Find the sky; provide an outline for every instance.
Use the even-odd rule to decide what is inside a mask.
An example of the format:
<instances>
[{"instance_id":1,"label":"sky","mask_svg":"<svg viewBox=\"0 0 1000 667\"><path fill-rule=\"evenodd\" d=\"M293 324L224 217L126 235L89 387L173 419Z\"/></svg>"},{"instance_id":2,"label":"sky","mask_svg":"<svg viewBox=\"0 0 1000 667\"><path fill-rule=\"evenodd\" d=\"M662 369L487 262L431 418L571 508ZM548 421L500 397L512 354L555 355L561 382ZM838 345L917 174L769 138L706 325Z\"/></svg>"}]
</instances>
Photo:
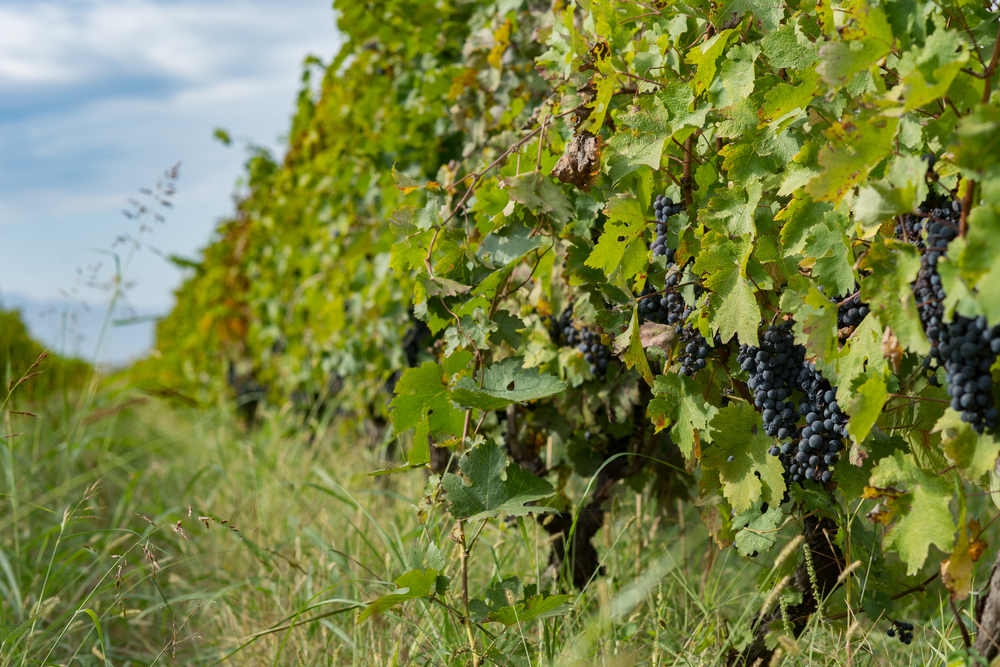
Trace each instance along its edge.
<instances>
[{"instance_id":1,"label":"sky","mask_svg":"<svg viewBox=\"0 0 1000 667\"><path fill-rule=\"evenodd\" d=\"M114 242L124 234L135 235L139 225L122 214L130 198L143 199L138 188L154 188L166 169L181 161L173 205L143 238L126 276L131 313L115 312L116 320L136 316L138 324L114 327L98 358L116 364L143 354L152 343L152 318L168 313L183 273L163 258L170 253L193 259L208 242L218 220L233 211L232 196L241 173L248 141L271 149L279 157L300 84L303 59L311 54L328 63L341 45L330 0L0 0L0 306L21 308L33 334L55 350L93 359L110 293L100 288L114 273L115 258L106 253L113 248L123 260L128 247ZM229 131L234 143L227 148L212 137L216 127Z\"/></svg>"}]
</instances>

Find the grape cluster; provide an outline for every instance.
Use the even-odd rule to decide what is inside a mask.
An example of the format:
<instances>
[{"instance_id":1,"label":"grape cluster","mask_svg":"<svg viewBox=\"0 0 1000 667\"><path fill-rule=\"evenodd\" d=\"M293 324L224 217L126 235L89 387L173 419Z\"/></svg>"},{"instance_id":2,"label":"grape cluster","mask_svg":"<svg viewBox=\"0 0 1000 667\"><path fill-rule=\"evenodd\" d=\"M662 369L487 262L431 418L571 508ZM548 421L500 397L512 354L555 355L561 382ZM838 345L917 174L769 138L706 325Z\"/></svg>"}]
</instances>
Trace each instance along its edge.
<instances>
[{"instance_id":1,"label":"grape cluster","mask_svg":"<svg viewBox=\"0 0 1000 667\"><path fill-rule=\"evenodd\" d=\"M680 346L682 351L678 360L681 364L680 375L693 376L707 365L707 359L712 352L712 348L708 346L708 342L700 331L689 325L685 325L680 332ZM721 336L716 335L713 342L716 349L722 346Z\"/></svg>"},{"instance_id":2,"label":"grape cluster","mask_svg":"<svg viewBox=\"0 0 1000 667\"><path fill-rule=\"evenodd\" d=\"M886 634L890 638L898 636L900 642L906 645L911 644L913 637L913 632L914 628L913 624L906 622L892 620L893 627L888 630Z\"/></svg>"},{"instance_id":3,"label":"grape cluster","mask_svg":"<svg viewBox=\"0 0 1000 667\"><path fill-rule=\"evenodd\" d=\"M898 220L895 226L894 235L897 239L907 241L921 251L925 250L926 246L921 235L924 225L924 218L911 214L907 214L902 217L902 225ZM926 206L922 206L917 210L921 213L926 215L930 211Z\"/></svg>"},{"instance_id":4,"label":"grape cluster","mask_svg":"<svg viewBox=\"0 0 1000 667\"><path fill-rule=\"evenodd\" d=\"M794 458L788 467L793 481L808 480L829 482L832 476L829 466L836 464L844 441L848 436L848 417L841 410L836 400L836 391L817 369L814 363L802 361L795 383L805 397L798 407L798 414L805 418L805 425L799 430L797 442L787 443L780 448L781 454Z\"/></svg>"},{"instance_id":5,"label":"grape cluster","mask_svg":"<svg viewBox=\"0 0 1000 667\"><path fill-rule=\"evenodd\" d=\"M998 412L994 404L992 392L993 383L990 368L1000 352L1000 326L988 327L985 317L969 318L957 314L953 320L928 331L928 336L938 343L931 350L931 356L946 367L947 392L951 397L951 408L961 412L961 419L970 424L977 433L996 428L998 423Z\"/></svg>"},{"instance_id":6,"label":"grape cluster","mask_svg":"<svg viewBox=\"0 0 1000 667\"><path fill-rule=\"evenodd\" d=\"M842 300L837 312L838 328L855 327L860 324L865 317L869 312L868 305L861 302L859 292L855 292L851 297Z\"/></svg>"},{"instance_id":7,"label":"grape cluster","mask_svg":"<svg viewBox=\"0 0 1000 667\"><path fill-rule=\"evenodd\" d=\"M926 212L926 245L917 279L912 286L922 324L932 344L931 354L924 362L924 367L932 371L934 362L945 367L951 406L955 411L960 411L962 420L970 424L977 433L996 428L999 420L992 393L993 384L990 368L1000 352L1000 327L989 327L984 317L973 318L957 315L949 322L945 322L943 301L945 294L937 268L937 264L946 251L948 243L957 236L961 212L961 202L953 200L950 204L938 201L933 209L926 205L921 210Z\"/></svg>"},{"instance_id":8,"label":"grape cluster","mask_svg":"<svg viewBox=\"0 0 1000 667\"><path fill-rule=\"evenodd\" d=\"M939 328L942 323L944 292L937 269L937 263L946 251L948 243L957 236L961 209L961 203L955 200L951 205L931 209L926 223L926 250L922 256L921 265L917 278L912 287L917 303L918 311L925 330L932 339L931 332Z\"/></svg>"},{"instance_id":9,"label":"grape cluster","mask_svg":"<svg viewBox=\"0 0 1000 667\"><path fill-rule=\"evenodd\" d=\"M754 405L763 411L765 432L770 436L782 439L789 437L794 433L797 419L796 406L791 400L796 371L803 358L803 347L795 345L790 321L777 326L771 325L763 335L759 348L743 344L737 359L743 369L750 374L748 386L753 393ZM774 447L771 454L778 454Z\"/></svg>"},{"instance_id":10,"label":"grape cluster","mask_svg":"<svg viewBox=\"0 0 1000 667\"><path fill-rule=\"evenodd\" d=\"M599 334L591 331L586 327L577 327L572 320L572 307L568 307L562 312L551 333L553 340L560 341L570 347L575 347L582 353L592 375L602 379L604 378L610 361L612 357L610 349L601 343Z\"/></svg>"},{"instance_id":11,"label":"grape cluster","mask_svg":"<svg viewBox=\"0 0 1000 667\"><path fill-rule=\"evenodd\" d=\"M656 228L656 235L651 246L653 256L665 255L668 263L672 263L675 250L667 247L666 238L669 217L680 213L683 209L679 205L675 205L672 199L661 195L657 195L654 201L653 206L657 223Z\"/></svg>"},{"instance_id":12,"label":"grape cluster","mask_svg":"<svg viewBox=\"0 0 1000 667\"><path fill-rule=\"evenodd\" d=\"M691 311L686 305L682 296L675 292L668 292L656 294L657 290L647 284L639 295L638 308L640 321L649 321L661 324L675 324L679 325L687 318ZM667 279L667 288L675 286L678 281L678 273L672 273Z\"/></svg>"}]
</instances>

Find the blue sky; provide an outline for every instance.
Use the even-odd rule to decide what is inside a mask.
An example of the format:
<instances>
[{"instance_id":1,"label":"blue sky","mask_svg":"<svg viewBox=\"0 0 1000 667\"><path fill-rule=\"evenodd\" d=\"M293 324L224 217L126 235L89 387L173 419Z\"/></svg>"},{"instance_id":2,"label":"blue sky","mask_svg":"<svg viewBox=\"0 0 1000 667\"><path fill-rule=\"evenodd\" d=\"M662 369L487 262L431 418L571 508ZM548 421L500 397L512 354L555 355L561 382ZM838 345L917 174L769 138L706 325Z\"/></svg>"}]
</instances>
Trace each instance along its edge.
<instances>
[{"instance_id":1,"label":"blue sky","mask_svg":"<svg viewBox=\"0 0 1000 667\"><path fill-rule=\"evenodd\" d=\"M113 261L93 249L108 249L122 233L134 233L136 226L120 213L140 187L152 187L167 167L183 162L173 207L147 240L131 265L129 300L138 315L166 314L182 274L155 252L193 257L208 241L218 219L232 211L232 195L246 155L242 147L249 140L281 153L281 136L288 128L305 55L314 54L327 63L340 47L330 0L0 0L0 287L5 307L21 307L34 333L56 349L63 347L59 312L74 315L67 350L91 358L107 300L103 291L81 284L78 269L88 277L95 266L98 283L110 277ZM152 324L118 327L106 344L104 359L119 363L149 348ZM211 137L216 126L229 130L235 142L227 149Z\"/></svg>"}]
</instances>

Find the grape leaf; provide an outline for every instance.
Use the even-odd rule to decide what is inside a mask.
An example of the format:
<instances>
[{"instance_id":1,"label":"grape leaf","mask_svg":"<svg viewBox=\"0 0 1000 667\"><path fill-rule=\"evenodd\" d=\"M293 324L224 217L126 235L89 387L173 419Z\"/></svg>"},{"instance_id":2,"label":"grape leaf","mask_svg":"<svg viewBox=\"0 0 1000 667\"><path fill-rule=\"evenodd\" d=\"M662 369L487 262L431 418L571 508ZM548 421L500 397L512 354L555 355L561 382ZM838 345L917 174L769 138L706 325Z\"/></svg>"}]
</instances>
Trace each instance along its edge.
<instances>
[{"instance_id":1,"label":"grape leaf","mask_svg":"<svg viewBox=\"0 0 1000 667\"><path fill-rule=\"evenodd\" d=\"M718 470L723 489L723 494L737 513L744 512L761 498L773 505L779 505L785 490L782 465L778 459L767 452L774 443L773 439L764 432L761 416L748 404L741 402L719 410L712 420L713 445L702 450L702 467Z\"/></svg>"},{"instance_id":2,"label":"grape leaf","mask_svg":"<svg viewBox=\"0 0 1000 667\"><path fill-rule=\"evenodd\" d=\"M450 473L445 474L441 482L449 507L449 512L457 519L465 521L475 521L508 515L521 516L531 513L554 512L555 508L543 506L530 506L526 504L552 495L555 491L549 482L536 476L512 462L494 441L489 440L463 454L458 464L463 476Z\"/></svg>"},{"instance_id":3,"label":"grape leaf","mask_svg":"<svg viewBox=\"0 0 1000 667\"><path fill-rule=\"evenodd\" d=\"M714 108L723 108L728 107L751 95L754 90L754 62L760 53L760 48L753 44L736 44L726 54L727 59L722 64L719 77L712 82L708 92L708 100Z\"/></svg>"},{"instance_id":4,"label":"grape leaf","mask_svg":"<svg viewBox=\"0 0 1000 667\"><path fill-rule=\"evenodd\" d=\"M833 206L826 202L815 202L801 188L793 192L793 199L775 217L775 221L785 221L780 234L784 256L787 257L801 253L806 248L806 241L813 232L813 228L821 224L826 214L834 210Z\"/></svg>"},{"instance_id":5,"label":"grape leaf","mask_svg":"<svg viewBox=\"0 0 1000 667\"><path fill-rule=\"evenodd\" d=\"M881 343L884 334L877 318L870 314L858 326L846 342L837 361L837 377L839 381L837 400L840 405L847 405L851 399L856 379L863 375L866 371L881 374L887 368L887 363L883 355Z\"/></svg>"},{"instance_id":6,"label":"grape leaf","mask_svg":"<svg viewBox=\"0 0 1000 667\"><path fill-rule=\"evenodd\" d=\"M672 438L688 461L694 462L696 449L700 447L703 436L706 442L710 442L709 424L719 410L703 399L696 383L692 378L674 373L656 376L654 383L654 399L650 404L650 414L657 431L661 430L669 424L677 424L671 432Z\"/></svg>"},{"instance_id":7,"label":"grape leaf","mask_svg":"<svg viewBox=\"0 0 1000 667\"><path fill-rule=\"evenodd\" d=\"M969 52L960 46L958 34L955 30L935 30L921 46L914 45L911 49L903 53L897 65L900 82L886 97L895 101L904 101L903 106L888 112L898 114L922 107L947 94L948 90L956 76L969 60Z\"/></svg>"},{"instance_id":8,"label":"grape leaf","mask_svg":"<svg viewBox=\"0 0 1000 667\"><path fill-rule=\"evenodd\" d=\"M845 41L829 41L820 48L819 53L822 62L817 66L817 70L830 85L838 88L843 86L856 74L876 63L892 51L894 40L893 33L882 8L869 5L866 0L854 0L849 6L848 13L843 22L842 36Z\"/></svg>"},{"instance_id":9,"label":"grape leaf","mask_svg":"<svg viewBox=\"0 0 1000 667\"><path fill-rule=\"evenodd\" d=\"M634 197L619 195L609 201L604 212L608 219L604 231L590 256L586 261L586 266L602 269L610 277L619 267L624 278L628 279L646 267L648 260L648 251L645 234L647 226L645 214L645 206Z\"/></svg>"},{"instance_id":10,"label":"grape leaf","mask_svg":"<svg viewBox=\"0 0 1000 667\"><path fill-rule=\"evenodd\" d=\"M702 241L702 249L693 266L693 272L708 274L703 284L711 293L709 300L710 307L709 321L712 327L719 332L724 342L729 341L736 333L740 342L755 346L758 344L758 326L760 319L760 310L746 275L746 267L752 247L749 235L732 240L726 235L708 231Z\"/></svg>"},{"instance_id":11,"label":"grape leaf","mask_svg":"<svg viewBox=\"0 0 1000 667\"><path fill-rule=\"evenodd\" d=\"M691 88L696 95L700 95L705 92L713 80L717 70L716 62L724 51L730 37L737 31L733 29L727 29L719 32L702 44L690 49L685 57L687 63L696 66L696 72L690 83Z\"/></svg>"},{"instance_id":12,"label":"grape leaf","mask_svg":"<svg viewBox=\"0 0 1000 667\"><path fill-rule=\"evenodd\" d=\"M443 338L446 345L445 356L451 356L458 348L487 349L488 345L487 341L498 329L498 325L487 317L484 308L476 307L471 315L465 315L460 318L461 327L453 324L445 330Z\"/></svg>"},{"instance_id":13,"label":"grape leaf","mask_svg":"<svg viewBox=\"0 0 1000 667\"><path fill-rule=\"evenodd\" d=\"M892 328L903 348L921 355L929 354L930 346L919 319L914 297L909 286L915 279L920 266L920 259L916 250L908 244L891 242L887 245L874 243L861 261L861 268L872 270L872 274L861 281L861 297L884 325Z\"/></svg>"},{"instance_id":14,"label":"grape leaf","mask_svg":"<svg viewBox=\"0 0 1000 667\"><path fill-rule=\"evenodd\" d=\"M764 53L772 69L776 70L784 68L789 69L803 69L814 63L818 57L816 46L804 35L791 25L781 25L778 29L766 33L761 41Z\"/></svg>"},{"instance_id":15,"label":"grape leaf","mask_svg":"<svg viewBox=\"0 0 1000 667\"><path fill-rule=\"evenodd\" d=\"M876 488L892 487L907 490L900 497L883 499L896 519L886 535L883 547L888 551L896 551L907 566L907 574L911 576L918 572L926 560L930 545L934 545L947 553L951 551L954 544L956 525L949 508L953 490L952 485L939 475L918 468L914 463L912 455L904 455L900 450L883 459L874 467L869 483Z\"/></svg>"},{"instance_id":16,"label":"grape leaf","mask_svg":"<svg viewBox=\"0 0 1000 667\"><path fill-rule=\"evenodd\" d=\"M899 120L875 116L871 118L846 119L835 123L824 133L831 143L819 151L818 163L825 168L806 185L806 191L817 201L839 201L866 178L873 167L894 150L893 140Z\"/></svg>"},{"instance_id":17,"label":"grape leaf","mask_svg":"<svg viewBox=\"0 0 1000 667\"><path fill-rule=\"evenodd\" d=\"M749 234L753 237L756 233L756 228L754 224L754 215L762 193L762 186L759 180L753 179L748 182L744 188L717 188L708 203L708 210L701 210L699 218L711 229L718 232L724 231L731 235L738 236Z\"/></svg>"},{"instance_id":18,"label":"grape leaf","mask_svg":"<svg viewBox=\"0 0 1000 667\"><path fill-rule=\"evenodd\" d=\"M509 357L486 368L482 387L478 387L476 381L470 377L460 378L450 397L460 406L477 408L484 411L492 411L516 403L539 399L562 392L566 387L566 383L549 374L540 373L538 368L523 369L524 357Z\"/></svg>"},{"instance_id":19,"label":"grape leaf","mask_svg":"<svg viewBox=\"0 0 1000 667\"><path fill-rule=\"evenodd\" d=\"M530 173L503 179L501 182L512 201L522 204L532 212L549 214L555 220L562 223L568 222L573 214L573 208L562 188L538 170Z\"/></svg>"},{"instance_id":20,"label":"grape leaf","mask_svg":"<svg viewBox=\"0 0 1000 667\"><path fill-rule=\"evenodd\" d=\"M392 607L410 600L422 597L432 597L438 593L438 581L440 577L434 567L423 570L416 569L406 572L394 582L397 588L393 593L380 597L367 606L359 615L357 623L361 622L373 615L382 613Z\"/></svg>"},{"instance_id":21,"label":"grape leaf","mask_svg":"<svg viewBox=\"0 0 1000 667\"><path fill-rule=\"evenodd\" d=\"M543 238L537 235L532 236L532 229L521 225L507 227L499 231L488 234L484 237L477 251L477 255L496 265L505 265L522 260L529 253L543 245Z\"/></svg>"},{"instance_id":22,"label":"grape leaf","mask_svg":"<svg viewBox=\"0 0 1000 667\"><path fill-rule=\"evenodd\" d=\"M751 557L765 553L776 543L778 532L777 530L784 518L782 511L774 503L770 504L766 512L761 513L759 501L744 512L738 514L733 520L733 529L736 530L735 545L740 554L747 557Z\"/></svg>"},{"instance_id":23,"label":"grape leaf","mask_svg":"<svg viewBox=\"0 0 1000 667\"><path fill-rule=\"evenodd\" d=\"M462 420L460 413L451 406L447 379L441 366L429 361L416 368L409 368L404 371L394 390L395 396L390 405L393 428L396 433L401 433L415 426L429 415L431 431L445 431L453 433L456 423L460 424Z\"/></svg>"},{"instance_id":24,"label":"grape leaf","mask_svg":"<svg viewBox=\"0 0 1000 667\"><path fill-rule=\"evenodd\" d=\"M865 440L879 417L888 395L886 380L882 373L872 373L861 385L850 391L850 399L846 406L846 412L850 416L849 427L849 433L853 443L860 444Z\"/></svg>"},{"instance_id":25,"label":"grape leaf","mask_svg":"<svg viewBox=\"0 0 1000 667\"><path fill-rule=\"evenodd\" d=\"M763 106L758 110L759 123L757 128L762 128L769 125L773 127L784 119L791 120L804 110L811 101L815 95L819 76L815 71L807 71L796 84L781 83L773 87L765 93Z\"/></svg>"},{"instance_id":26,"label":"grape leaf","mask_svg":"<svg viewBox=\"0 0 1000 667\"><path fill-rule=\"evenodd\" d=\"M522 335L518 332L525 328L524 322L519 318L510 314L507 310L499 309L493 317L493 321L498 328L490 334L490 341L496 345L506 341L515 350L521 345Z\"/></svg>"},{"instance_id":27,"label":"grape leaf","mask_svg":"<svg viewBox=\"0 0 1000 667\"><path fill-rule=\"evenodd\" d=\"M961 414L949 407L934 426L932 432L941 434L945 453L966 479L976 482L989 471L994 469L994 465L1000 452L1000 445L993 434L977 435L969 424L961 420Z\"/></svg>"}]
</instances>

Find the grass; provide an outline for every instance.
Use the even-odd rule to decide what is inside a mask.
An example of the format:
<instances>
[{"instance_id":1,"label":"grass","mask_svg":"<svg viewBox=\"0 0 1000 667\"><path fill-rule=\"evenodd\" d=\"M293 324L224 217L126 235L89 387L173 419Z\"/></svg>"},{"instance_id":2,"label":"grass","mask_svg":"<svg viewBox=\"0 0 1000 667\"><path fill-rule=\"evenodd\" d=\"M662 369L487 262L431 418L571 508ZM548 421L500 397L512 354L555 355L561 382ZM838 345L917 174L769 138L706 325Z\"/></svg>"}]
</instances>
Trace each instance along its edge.
<instances>
[{"instance_id":1,"label":"grass","mask_svg":"<svg viewBox=\"0 0 1000 667\"><path fill-rule=\"evenodd\" d=\"M72 400L54 400L38 411L38 418L7 414L7 431L24 433L4 440L0 461L0 665L354 665L471 665L467 635L456 614L424 597L357 624L356 619L366 603L393 590L392 580L423 562L429 544L443 551L453 586L441 602L461 609L458 545L451 538L454 525L440 501L425 499L426 518L419 522L414 506L424 494L425 475L420 471L374 478L366 473L382 466L379 434L344 417L309 431L299 428L292 413L270 412L253 431L240 430L228 406L197 410L146 399L126 387L105 386L85 410L72 409ZM756 594L758 575L772 570L712 545L693 503L658 505L648 488L641 494L620 488L597 539L606 571L580 592L567 616L511 626L493 645L506 646L513 664L590 665L720 665L728 644L738 642L768 593ZM875 624L863 616L833 622L815 618L808 633L783 645L787 665L938 665L962 640L945 599L931 618L917 618L914 598L899 601L898 616L918 623L914 644L908 648L885 636L888 623ZM490 523L483 530L471 558L469 594L480 598L491 583L516 574L548 591L560 586L548 563L548 535L530 518L522 524ZM838 592L825 606L832 613L845 608ZM782 531L779 547L798 534L794 525Z\"/></svg>"}]
</instances>

